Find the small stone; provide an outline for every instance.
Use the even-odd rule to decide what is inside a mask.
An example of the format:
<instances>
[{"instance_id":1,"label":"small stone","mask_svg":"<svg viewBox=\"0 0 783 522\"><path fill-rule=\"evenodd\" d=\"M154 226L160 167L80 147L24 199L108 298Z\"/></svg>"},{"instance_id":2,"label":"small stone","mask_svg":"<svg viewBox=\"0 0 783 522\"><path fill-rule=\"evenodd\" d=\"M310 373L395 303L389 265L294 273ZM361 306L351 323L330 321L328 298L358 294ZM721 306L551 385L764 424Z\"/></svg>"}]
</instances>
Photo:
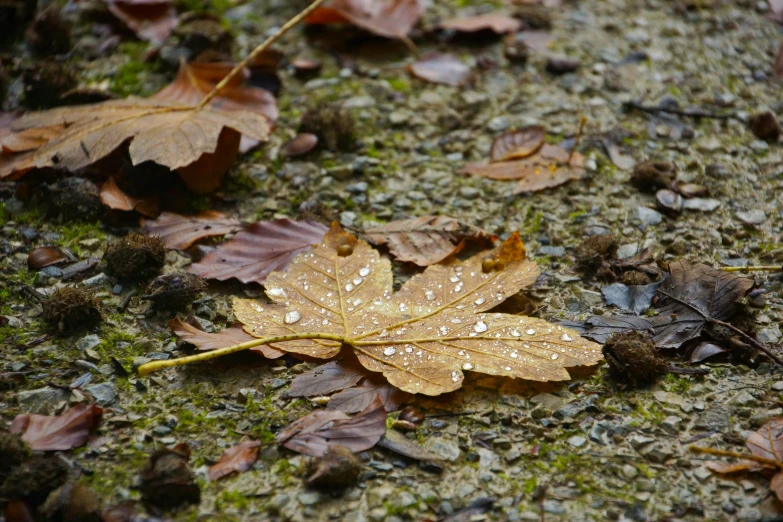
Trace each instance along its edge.
<instances>
[{"instance_id":1,"label":"small stone","mask_svg":"<svg viewBox=\"0 0 783 522\"><path fill-rule=\"evenodd\" d=\"M638 243L631 243L629 244L625 244L620 246L617 251L617 257L621 259L627 259L631 258L638 252L639 248Z\"/></svg>"},{"instance_id":2,"label":"small stone","mask_svg":"<svg viewBox=\"0 0 783 522\"><path fill-rule=\"evenodd\" d=\"M651 443L656 441L656 439L652 437L645 436L640 434L635 434L627 439L633 448L638 451L646 446Z\"/></svg>"},{"instance_id":3,"label":"small stone","mask_svg":"<svg viewBox=\"0 0 783 522\"><path fill-rule=\"evenodd\" d=\"M758 225L764 222L767 218L766 214L763 210L759 209L752 209L750 210L737 212L736 215L739 220L745 224Z\"/></svg>"},{"instance_id":4,"label":"small stone","mask_svg":"<svg viewBox=\"0 0 783 522\"><path fill-rule=\"evenodd\" d=\"M748 126L757 138L770 142L777 142L781 132L781 127L775 115L772 111L768 110L751 116L748 122Z\"/></svg>"},{"instance_id":5,"label":"small stone","mask_svg":"<svg viewBox=\"0 0 783 522\"><path fill-rule=\"evenodd\" d=\"M675 416L668 416L662 421L661 425L664 430L671 435L675 435L679 432L681 428L682 418Z\"/></svg>"},{"instance_id":6,"label":"small stone","mask_svg":"<svg viewBox=\"0 0 783 522\"><path fill-rule=\"evenodd\" d=\"M431 437L427 439L424 445L425 448L438 454L447 460L454 462L460 457L461 453L460 449L455 445L441 438Z\"/></svg>"},{"instance_id":7,"label":"small stone","mask_svg":"<svg viewBox=\"0 0 783 522\"><path fill-rule=\"evenodd\" d=\"M740 407L757 407L760 403L758 399L754 396L747 390L742 390L729 400L729 404L733 406Z\"/></svg>"},{"instance_id":8,"label":"small stone","mask_svg":"<svg viewBox=\"0 0 783 522\"><path fill-rule=\"evenodd\" d=\"M581 62L577 59L563 56L550 56L547 60L546 65L546 69L550 74L560 75L573 72L579 68Z\"/></svg>"},{"instance_id":9,"label":"small stone","mask_svg":"<svg viewBox=\"0 0 783 522\"><path fill-rule=\"evenodd\" d=\"M687 210L693 210L705 212L711 212L717 209L721 204L721 202L715 199L705 198L691 198L693 199L688 199L683 202L683 208Z\"/></svg>"},{"instance_id":10,"label":"small stone","mask_svg":"<svg viewBox=\"0 0 783 522\"><path fill-rule=\"evenodd\" d=\"M310 506L318 504L321 501L322 497L321 493L316 491L307 491L299 494L297 498L298 498L299 503L305 506Z\"/></svg>"},{"instance_id":11,"label":"small stone","mask_svg":"<svg viewBox=\"0 0 783 522\"><path fill-rule=\"evenodd\" d=\"M118 395L116 387L112 382L104 382L87 387L85 390L92 395L99 406L110 406L116 402Z\"/></svg>"},{"instance_id":12,"label":"small stone","mask_svg":"<svg viewBox=\"0 0 783 522\"><path fill-rule=\"evenodd\" d=\"M769 145L766 141L760 140L755 140L749 144L750 149L757 153L764 153L769 151Z\"/></svg>"},{"instance_id":13,"label":"small stone","mask_svg":"<svg viewBox=\"0 0 783 522\"><path fill-rule=\"evenodd\" d=\"M76 348L81 351L83 351L94 348L101 344L101 340L96 334L92 334L81 338L76 343Z\"/></svg>"},{"instance_id":14,"label":"small stone","mask_svg":"<svg viewBox=\"0 0 783 522\"><path fill-rule=\"evenodd\" d=\"M717 163L708 165L705 169L705 174L708 176L720 179L727 179L733 176L733 173L727 165L721 163Z\"/></svg>"},{"instance_id":15,"label":"small stone","mask_svg":"<svg viewBox=\"0 0 783 522\"><path fill-rule=\"evenodd\" d=\"M495 132L501 132L506 130L510 127L510 123L506 117L502 116L496 116L487 123L487 127L490 131Z\"/></svg>"},{"instance_id":16,"label":"small stone","mask_svg":"<svg viewBox=\"0 0 783 522\"><path fill-rule=\"evenodd\" d=\"M652 209L645 207L641 206L633 210L632 217L641 221L644 227L651 226L659 224L663 221L663 216L658 212Z\"/></svg>"},{"instance_id":17,"label":"small stone","mask_svg":"<svg viewBox=\"0 0 783 522\"><path fill-rule=\"evenodd\" d=\"M567 441L572 447L577 448L581 447L588 441L585 437L577 435L570 437Z\"/></svg>"},{"instance_id":18,"label":"small stone","mask_svg":"<svg viewBox=\"0 0 783 522\"><path fill-rule=\"evenodd\" d=\"M93 251L97 249L101 245L101 240L96 238L88 238L90 239L85 239L78 242L81 246L88 250Z\"/></svg>"},{"instance_id":19,"label":"small stone","mask_svg":"<svg viewBox=\"0 0 783 522\"><path fill-rule=\"evenodd\" d=\"M622 473L625 478L631 480L637 477L639 472L638 472L637 468L629 464L625 464L622 468Z\"/></svg>"},{"instance_id":20,"label":"small stone","mask_svg":"<svg viewBox=\"0 0 783 522\"><path fill-rule=\"evenodd\" d=\"M700 467L694 471L694 475L700 482L704 482L709 479L712 475L712 473L705 467Z\"/></svg>"},{"instance_id":21,"label":"small stone","mask_svg":"<svg viewBox=\"0 0 783 522\"><path fill-rule=\"evenodd\" d=\"M548 499L543 501L543 511L547 513L556 514L561 514L565 512L565 509L560 501L556 500Z\"/></svg>"},{"instance_id":22,"label":"small stone","mask_svg":"<svg viewBox=\"0 0 783 522\"><path fill-rule=\"evenodd\" d=\"M389 121L391 125L395 126L399 126L404 124L408 122L410 118L410 114L403 112L398 111L392 112L389 116Z\"/></svg>"},{"instance_id":23,"label":"small stone","mask_svg":"<svg viewBox=\"0 0 783 522\"><path fill-rule=\"evenodd\" d=\"M83 281L83 286L101 286L111 283L110 279L108 275L104 273L100 273L96 275Z\"/></svg>"},{"instance_id":24,"label":"small stone","mask_svg":"<svg viewBox=\"0 0 783 522\"><path fill-rule=\"evenodd\" d=\"M783 381L777 381L772 385L772 389L776 391L783 391Z\"/></svg>"},{"instance_id":25,"label":"small stone","mask_svg":"<svg viewBox=\"0 0 783 522\"><path fill-rule=\"evenodd\" d=\"M16 398L19 404L23 407L25 411L32 413L46 413L54 409L60 403L68 400L70 394L68 391L47 386L42 388L31 390L22 391L16 394Z\"/></svg>"},{"instance_id":26,"label":"small stone","mask_svg":"<svg viewBox=\"0 0 783 522\"><path fill-rule=\"evenodd\" d=\"M683 207L683 200L682 196L669 189L662 189L657 191L656 196L656 204L658 208L667 213L672 215L680 213Z\"/></svg>"},{"instance_id":27,"label":"small stone","mask_svg":"<svg viewBox=\"0 0 783 522\"><path fill-rule=\"evenodd\" d=\"M555 246L547 245L539 248L537 252L536 251L536 256L548 256L554 258L560 258L565 256L566 252L565 248L561 246Z\"/></svg>"},{"instance_id":28,"label":"small stone","mask_svg":"<svg viewBox=\"0 0 783 522\"><path fill-rule=\"evenodd\" d=\"M289 381L284 379L278 378L276 378L271 380L270 386L274 389L278 389L283 387L287 385Z\"/></svg>"},{"instance_id":29,"label":"small stone","mask_svg":"<svg viewBox=\"0 0 783 522\"><path fill-rule=\"evenodd\" d=\"M673 451L669 448L664 447L660 445L656 445L651 448L645 452L646 456L651 462L658 463L663 463L668 460L672 458L674 455Z\"/></svg>"},{"instance_id":30,"label":"small stone","mask_svg":"<svg viewBox=\"0 0 783 522\"><path fill-rule=\"evenodd\" d=\"M460 196L466 199L472 200L477 198L481 195L481 191L474 187L469 187L465 186L460 188L459 191Z\"/></svg>"}]
</instances>

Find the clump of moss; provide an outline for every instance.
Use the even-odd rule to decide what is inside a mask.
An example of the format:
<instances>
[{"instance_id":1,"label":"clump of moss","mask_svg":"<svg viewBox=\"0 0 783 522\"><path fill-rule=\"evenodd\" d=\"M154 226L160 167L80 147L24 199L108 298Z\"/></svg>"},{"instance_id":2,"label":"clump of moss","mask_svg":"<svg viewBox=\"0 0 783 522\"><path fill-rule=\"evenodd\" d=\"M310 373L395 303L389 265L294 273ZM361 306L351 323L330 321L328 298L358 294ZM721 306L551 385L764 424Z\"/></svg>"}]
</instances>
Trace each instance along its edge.
<instances>
[{"instance_id":1,"label":"clump of moss","mask_svg":"<svg viewBox=\"0 0 783 522\"><path fill-rule=\"evenodd\" d=\"M52 60L43 60L25 69L22 76L24 87L24 101L26 106L32 109L46 109L57 105L61 95L76 87L77 80L73 72L68 66Z\"/></svg>"},{"instance_id":2,"label":"clump of moss","mask_svg":"<svg viewBox=\"0 0 783 522\"><path fill-rule=\"evenodd\" d=\"M308 464L306 483L308 487L320 489L344 489L356 483L361 473L363 466L362 462L347 448L341 445L330 445L324 457L312 459Z\"/></svg>"},{"instance_id":3,"label":"clump of moss","mask_svg":"<svg viewBox=\"0 0 783 522\"><path fill-rule=\"evenodd\" d=\"M101 518L100 511L100 502L95 492L83 482L71 480L50 493L40 510L40 514L44 516L46 520L61 522L100 522Z\"/></svg>"},{"instance_id":4,"label":"clump of moss","mask_svg":"<svg viewBox=\"0 0 783 522\"><path fill-rule=\"evenodd\" d=\"M158 236L147 236L132 232L122 238L114 241L107 246L103 259L107 265L109 272L123 280L142 280L150 278L159 272L165 261L165 244Z\"/></svg>"},{"instance_id":5,"label":"clump of moss","mask_svg":"<svg viewBox=\"0 0 783 522\"><path fill-rule=\"evenodd\" d=\"M170 274L157 277L149 286L147 290L148 294L142 298L152 301L156 308L175 310L188 305L202 293L207 288L207 283L203 278L193 274L183 273L179 274Z\"/></svg>"},{"instance_id":6,"label":"clump of moss","mask_svg":"<svg viewBox=\"0 0 783 522\"><path fill-rule=\"evenodd\" d=\"M635 387L648 385L656 381L661 376L669 372L667 363L661 358L656 349L655 344L648 334L636 330L614 335L607 340L603 348L603 352L608 364L608 374L615 381Z\"/></svg>"},{"instance_id":7,"label":"clump of moss","mask_svg":"<svg viewBox=\"0 0 783 522\"><path fill-rule=\"evenodd\" d=\"M0 431L0 476L4 476L8 473L15 467L19 465L29 458L31 454L29 449L19 436L5 431Z\"/></svg>"},{"instance_id":8,"label":"clump of moss","mask_svg":"<svg viewBox=\"0 0 783 522\"><path fill-rule=\"evenodd\" d=\"M40 505L45 502L50 493L65 483L68 476L68 469L64 462L57 458L49 458L41 456L35 456L16 466L8 473L0 489L0 497L10 500L23 500L34 506Z\"/></svg>"},{"instance_id":9,"label":"clump of moss","mask_svg":"<svg viewBox=\"0 0 783 522\"><path fill-rule=\"evenodd\" d=\"M181 444L172 449L164 448L153 453L139 475L136 487L140 492L143 500L146 505L162 510L170 510L186 505L200 503L200 490L193 473L188 466L190 451L186 445Z\"/></svg>"},{"instance_id":10,"label":"clump of moss","mask_svg":"<svg viewBox=\"0 0 783 522\"><path fill-rule=\"evenodd\" d=\"M37 15L34 21L25 33L25 41L29 49L35 54L42 57L65 54L70 51L72 44L69 26L62 20L59 9L53 6L50 6Z\"/></svg>"},{"instance_id":11,"label":"clump of moss","mask_svg":"<svg viewBox=\"0 0 783 522\"><path fill-rule=\"evenodd\" d=\"M350 151L356 147L356 122L350 111L338 103L329 103L324 105L311 108L306 111L302 118L299 129L300 132L308 132L318 136L321 143L330 151Z\"/></svg>"},{"instance_id":12,"label":"clump of moss","mask_svg":"<svg viewBox=\"0 0 783 522\"><path fill-rule=\"evenodd\" d=\"M42 303L43 312L42 316L45 321L62 332L82 328L93 326L101 321L100 302L91 291L82 288L66 287L59 290Z\"/></svg>"},{"instance_id":13,"label":"clump of moss","mask_svg":"<svg viewBox=\"0 0 783 522\"><path fill-rule=\"evenodd\" d=\"M46 187L45 192L48 216L61 216L64 220L92 221L98 218L103 211L100 199L100 189L96 184L86 178L78 177L70 177L61 179Z\"/></svg>"},{"instance_id":14,"label":"clump of moss","mask_svg":"<svg viewBox=\"0 0 783 522\"><path fill-rule=\"evenodd\" d=\"M653 191L670 186L675 179L677 170L674 163L667 161L647 161L636 164L631 175L630 182L639 189L643 191Z\"/></svg>"}]
</instances>

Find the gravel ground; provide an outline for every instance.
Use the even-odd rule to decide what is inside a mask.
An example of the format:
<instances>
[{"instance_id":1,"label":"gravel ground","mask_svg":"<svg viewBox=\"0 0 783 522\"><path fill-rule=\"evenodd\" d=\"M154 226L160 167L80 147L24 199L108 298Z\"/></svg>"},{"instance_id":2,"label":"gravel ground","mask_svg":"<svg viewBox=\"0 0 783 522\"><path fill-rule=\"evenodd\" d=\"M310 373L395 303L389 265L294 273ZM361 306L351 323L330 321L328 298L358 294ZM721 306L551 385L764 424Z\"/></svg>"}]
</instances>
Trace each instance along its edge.
<instances>
[{"instance_id":1,"label":"gravel ground","mask_svg":"<svg viewBox=\"0 0 783 522\"><path fill-rule=\"evenodd\" d=\"M574 270L574 249L586 236L609 232L619 239L621 256L629 257L646 247L657 260L694 259L715 267L781 263L781 147L757 139L747 128L750 115L768 109L780 113L780 85L772 80L771 65L780 43L780 27L764 16L765 2L738 1L581 1L535 13L551 25L549 49L533 52L526 65L508 62L501 39L451 39L413 34L421 49L451 51L476 70L470 87L436 86L411 78L404 68L412 59L403 44L369 39L354 31L295 31L278 44L286 56L318 58L325 66L315 78L303 81L284 68L280 120L268 147L241 159L216 197L193 200L195 208L215 208L246 221L296 215L317 201L344 225L356 227L434 213L450 215L504 237L518 229L544 274L528 292L544 319L572 321L617 312L602 299L603 283ZM266 447L251 471L213 484L204 472L224 450L248 436L268 441L276 431L312 408L308 401L282 398L293 376L313 364L285 359L268 362L251 354L166 372L147 380L117 375L111 357L129 368L145 360L182 355L165 324L171 316L153 312L137 297L117 311L130 290L98 269L76 284L96 289L106 311L103 324L92 331L35 341L48 330L40 320L41 306L20 288L26 284L47 295L63 284L56 271L29 272L26 254L35 246L59 243L81 258L101 256L108 240L124 231L116 222L79 222L45 216L37 202L21 203L5 188L0 245L9 253L0 260L0 307L11 320L0 330L1 372L26 372L26 381L0 390L0 427L25 410L53 414L91 394L107 410L97 435L87 446L68 453L106 503L138 497L129 485L150 451L187 441L202 490L202 503L171 516L177 520L436 520L484 497L495 497L494 507L477 520L773 520L783 512L762 475L748 475L732 481L710 475L702 456L687 452L690 443L740 451L748 432L782 414L782 369L761 358L747 364L707 363L708 376L668 376L647 389L621 390L600 369L560 386L541 386L469 376L463 389L447 396L414 400L426 414L471 413L428 418L413 437L446 459L438 465L419 464L378 447L360 455L366 465L359 484L337 495L306 489L302 482L304 458L281 448ZM582 115L589 119L579 148L586 157L587 178L537 194L511 195L511 184L459 175L465 162L485 159L493 138L504 130L531 124L544 125L553 141L572 143ZM87 60L97 40L78 22L75 59L81 86L102 84L119 93L149 94L172 79L178 44L164 46L155 65L139 62L141 44L124 44L109 55ZM275 160L277 147L295 133L303 111L328 101L341 101L356 118L361 145L354 153L319 152L299 160ZM628 164L648 159L669 160L678 166L678 179L706 186L709 194L689 200L679 214L656 211L655 197L630 185ZM255 2L235 7L212 7L234 30L237 57L298 11L301 2ZM780 275L755 275L756 284L767 293L747 304L757 338L773 346L779 342L783 304ZM204 325L219 328L231 323L230 295L260 295L260 287L214 283L192 309ZM437 1L423 16L425 29L448 17L490 11L503 2ZM627 100L735 114L730 120L653 115L622 108ZM547 58L555 54L579 61L576 72L555 75L546 71ZM186 253L168 252L165 272L179 271L192 261ZM87 373L89 383L66 392L62 387ZM403 266L396 275L400 282L414 272ZM612 143L618 154L611 161L604 145Z\"/></svg>"}]
</instances>

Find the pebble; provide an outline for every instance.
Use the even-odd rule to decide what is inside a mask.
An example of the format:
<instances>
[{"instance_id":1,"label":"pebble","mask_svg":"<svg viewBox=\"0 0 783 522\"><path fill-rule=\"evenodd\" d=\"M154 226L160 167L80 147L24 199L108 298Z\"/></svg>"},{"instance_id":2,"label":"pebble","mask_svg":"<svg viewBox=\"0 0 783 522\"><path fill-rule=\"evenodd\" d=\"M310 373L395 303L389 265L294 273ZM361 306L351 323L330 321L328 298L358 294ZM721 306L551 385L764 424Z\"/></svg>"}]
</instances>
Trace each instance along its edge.
<instances>
[{"instance_id":1,"label":"pebble","mask_svg":"<svg viewBox=\"0 0 783 522\"><path fill-rule=\"evenodd\" d=\"M564 56L551 56L547 59L546 66L546 70L552 74L560 75L576 71L580 65L580 60Z\"/></svg>"},{"instance_id":2,"label":"pebble","mask_svg":"<svg viewBox=\"0 0 783 522\"><path fill-rule=\"evenodd\" d=\"M315 505L321 501L322 497L321 493L316 491L307 491L299 494L297 498L300 504L307 506Z\"/></svg>"},{"instance_id":3,"label":"pebble","mask_svg":"<svg viewBox=\"0 0 783 522\"><path fill-rule=\"evenodd\" d=\"M429 437L424 445L425 448L441 456L445 459L454 462L460 457L461 453L460 449L456 445L437 437Z\"/></svg>"},{"instance_id":4,"label":"pebble","mask_svg":"<svg viewBox=\"0 0 783 522\"><path fill-rule=\"evenodd\" d=\"M507 117L501 116L496 116L487 123L487 127L490 131L495 132L501 132L506 130L510 127L510 123Z\"/></svg>"},{"instance_id":5,"label":"pebble","mask_svg":"<svg viewBox=\"0 0 783 522\"><path fill-rule=\"evenodd\" d=\"M81 351L84 351L89 349L94 348L101 344L101 340L96 334L92 334L81 338L76 343L76 348Z\"/></svg>"},{"instance_id":6,"label":"pebble","mask_svg":"<svg viewBox=\"0 0 783 522\"><path fill-rule=\"evenodd\" d=\"M585 437L577 435L571 437L567 440L568 444L575 448L578 448L583 446L587 441Z\"/></svg>"},{"instance_id":7,"label":"pebble","mask_svg":"<svg viewBox=\"0 0 783 522\"><path fill-rule=\"evenodd\" d=\"M472 200L477 198L481 195L481 191L474 187L469 187L465 186L460 188L459 191L460 196L466 199Z\"/></svg>"},{"instance_id":8,"label":"pebble","mask_svg":"<svg viewBox=\"0 0 783 522\"><path fill-rule=\"evenodd\" d=\"M52 410L60 403L68 400L70 394L68 391L47 386L42 388L22 391L16 394L16 399L25 411L32 413L47 413Z\"/></svg>"},{"instance_id":9,"label":"pebble","mask_svg":"<svg viewBox=\"0 0 783 522\"><path fill-rule=\"evenodd\" d=\"M565 248L561 246L542 246L536 251L536 256L549 256L555 258L559 258L565 256L566 252Z\"/></svg>"},{"instance_id":10,"label":"pebble","mask_svg":"<svg viewBox=\"0 0 783 522\"><path fill-rule=\"evenodd\" d=\"M688 199L683 202L683 208L689 210L695 210L705 212L711 212L715 210L721 206L721 202L715 199L705 198L691 198L693 199Z\"/></svg>"},{"instance_id":11,"label":"pebble","mask_svg":"<svg viewBox=\"0 0 783 522\"><path fill-rule=\"evenodd\" d=\"M93 396L97 404L102 407L110 406L115 403L118 397L118 393L115 385L110 382L105 382L86 387L85 390Z\"/></svg>"},{"instance_id":12,"label":"pebble","mask_svg":"<svg viewBox=\"0 0 783 522\"><path fill-rule=\"evenodd\" d=\"M104 285L109 284L111 280L107 274L102 272L98 274L83 281L83 286L100 286Z\"/></svg>"},{"instance_id":13,"label":"pebble","mask_svg":"<svg viewBox=\"0 0 783 522\"><path fill-rule=\"evenodd\" d=\"M753 209L746 211L741 211L736 213L737 218L742 222L746 224L757 225L763 223L767 218L766 214L763 210L759 209Z\"/></svg>"},{"instance_id":14,"label":"pebble","mask_svg":"<svg viewBox=\"0 0 783 522\"><path fill-rule=\"evenodd\" d=\"M651 226L659 224L663 221L663 215L655 210L642 206L639 207L635 208L632 214L632 217L641 221L643 227Z\"/></svg>"}]
</instances>

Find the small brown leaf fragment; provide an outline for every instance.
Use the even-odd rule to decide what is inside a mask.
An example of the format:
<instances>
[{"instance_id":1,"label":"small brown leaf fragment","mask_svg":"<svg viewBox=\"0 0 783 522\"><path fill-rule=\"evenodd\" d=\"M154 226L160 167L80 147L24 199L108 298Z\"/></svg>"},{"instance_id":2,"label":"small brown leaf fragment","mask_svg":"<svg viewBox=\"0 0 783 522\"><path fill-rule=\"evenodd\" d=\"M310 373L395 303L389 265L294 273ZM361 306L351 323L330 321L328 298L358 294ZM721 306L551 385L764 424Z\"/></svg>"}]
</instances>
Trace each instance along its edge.
<instances>
[{"instance_id":1,"label":"small brown leaf fragment","mask_svg":"<svg viewBox=\"0 0 783 522\"><path fill-rule=\"evenodd\" d=\"M27 262L28 268L32 270L37 270L52 265L65 262L69 260L67 253L60 248L55 246L46 246L33 249L28 255Z\"/></svg>"},{"instance_id":2,"label":"small brown leaf fragment","mask_svg":"<svg viewBox=\"0 0 783 522\"><path fill-rule=\"evenodd\" d=\"M176 12L171 2L164 0L105 0L109 11L120 20L141 39L159 45L166 40L178 23Z\"/></svg>"},{"instance_id":3,"label":"small brown leaf fragment","mask_svg":"<svg viewBox=\"0 0 783 522\"><path fill-rule=\"evenodd\" d=\"M114 210L129 211L137 211L142 215L148 217L156 217L159 213L157 202L153 199L138 199L130 196L119 188L113 178L109 178L101 187L100 196L101 202L107 207Z\"/></svg>"},{"instance_id":4,"label":"small brown leaf fragment","mask_svg":"<svg viewBox=\"0 0 783 522\"><path fill-rule=\"evenodd\" d=\"M456 57L450 54L434 52L421 57L420 59L408 66L408 68L412 75L420 79L433 83L446 85L457 87L464 85L469 79L471 75L470 67L466 65Z\"/></svg>"},{"instance_id":5,"label":"small brown leaf fragment","mask_svg":"<svg viewBox=\"0 0 783 522\"><path fill-rule=\"evenodd\" d=\"M145 234L158 236L164 241L166 248L184 250L200 239L208 237L220 236L238 231L242 226L239 221L224 214L216 211L205 211L195 216L186 216L168 212L162 213L156 220L143 220L142 227Z\"/></svg>"},{"instance_id":6,"label":"small brown leaf fragment","mask_svg":"<svg viewBox=\"0 0 783 522\"><path fill-rule=\"evenodd\" d=\"M215 333L211 333L205 332L190 324L182 322L180 319L176 318L169 321L168 326L177 337L183 341L193 345L199 350L207 351L227 347L256 339L245 332L239 323ZM282 356L286 353L266 345L250 349L259 353L270 359L275 359Z\"/></svg>"},{"instance_id":7,"label":"small brown leaf fragment","mask_svg":"<svg viewBox=\"0 0 783 522\"><path fill-rule=\"evenodd\" d=\"M515 18L497 13L489 13L481 15L450 19L445 21L440 24L440 28L461 32L469 33L488 30L497 34L501 34L518 31L522 26L522 22Z\"/></svg>"},{"instance_id":8,"label":"small brown leaf fragment","mask_svg":"<svg viewBox=\"0 0 783 522\"><path fill-rule=\"evenodd\" d=\"M329 446L335 444L343 445L351 451L357 453L372 448L378 442L385 432L386 412L379 397L375 399L366 409L353 417L349 417L344 413L336 410L328 411L315 411L297 420L278 434L277 442L287 448L305 455L316 457L323 457L327 452Z\"/></svg>"},{"instance_id":9,"label":"small brown leaf fragment","mask_svg":"<svg viewBox=\"0 0 783 522\"><path fill-rule=\"evenodd\" d=\"M389 251L402 261L412 262L420 266L428 266L442 261L458 252L464 248L466 240L485 240L489 242L494 241L497 237L476 227L462 223L454 218L446 216L424 216L417 218L405 219L365 230L364 235L371 242L378 245L388 245Z\"/></svg>"},{"instance_id":10,"label":"small brown leaf fragment","mask_svg":"<svg viewBox=\"0 0 783 522\"><path fill-rule=\"evenodd\" d=\"M332 393L355 385L367 375L362 369L354 364L348 364L342 361L332 361L307 372L297 375L293 380L289 389L286 393L286 397L313 397Z\"/></svg>"},{"instance_id":11,"label":"small brown leaf fragment","mask_svg":"<svg viewBox=\"0 0 783 522\"><path fill-rule=\"evenodd\" d=\"M244 283L263 283L269 273L276 270L283 270L298 256L310 250L312 246L320 241L327 229L319 223L312 221L296 222L285 218L273 221L255 223L209 254L204 259L190 267L189 272L209 279L226 280L235 278Z\"/></svg>"},{"instance_id":12,"label":"small brown leaf fragment","mask_svg":"<svg viewBox=\"0 0 783 522\"><path fill-rule=\"evenodd\" d=\"M280 148L280 154L288 158L302 156L312 151L317 145L319 140L315 134L309 133L301 133L284 143Z\"/></svg>"},{"instance_id":13,"label":"small brown leaf fragment","mask_svg":"<svg viewBox=\"0 0 783 522\"><path fill-rule=\"evenodd\" d=\"M209 480L214 481L224 477L233 473L241 473L250 469L256 461L261 443L258 441L248 440L240 443L225 450L216 464L210 467L207 474Z\"/></svg>"},{"instance_id":14,"label":"small brown leaf fragment","mask_svg":"<svg viewBox=\"0 0 783 522\"><path fill-rule=\"evenodd\" d=\"M305 23L310 24L331 24L350 23L377 35L389 38L399 38L408 34L419 19L424 9L424 3L420 0L333 0L325 6L319 7L306 18Z\"/></svg>"},{"instance_id":15,"label":"small brown leaf fragment","mask_svg":"<svg viewBox=\"0 0 783 522\"><path fill-rule=\"evenodd\" d=\"M45 451L68 450L84 445L92 431L100 422L103 410L94 404L80 404L71 408L59 416L46 416L35 414L18 414L10 426L10 433L22 433L22 439L34 451Z\"/></svg>"},{"instance_id":16,"label":"small brown leaf fragment","mask_svg":"<svg viewBox=\"0 0 783 522\"><path fill-rule=\"evenodd\" d=\"M771 478L770 484L770 490L775 493L779 501L783 501L783 472L779 471Z\"/></svg>"},{"instance_id":17,"label":"small brown leaf fragment","mask_svg":"<svg viewBox=\"0 0 783 522\"><path fill-rule=\"evenodd\" d=\"M490 157L492 162L506 161L513 159L520 159L525 158L537 152L543 146L545 139L545 131L543 127L537 125L533 125L503 134L494 139L490 152Z\"/></svg>"}]
</instances>

